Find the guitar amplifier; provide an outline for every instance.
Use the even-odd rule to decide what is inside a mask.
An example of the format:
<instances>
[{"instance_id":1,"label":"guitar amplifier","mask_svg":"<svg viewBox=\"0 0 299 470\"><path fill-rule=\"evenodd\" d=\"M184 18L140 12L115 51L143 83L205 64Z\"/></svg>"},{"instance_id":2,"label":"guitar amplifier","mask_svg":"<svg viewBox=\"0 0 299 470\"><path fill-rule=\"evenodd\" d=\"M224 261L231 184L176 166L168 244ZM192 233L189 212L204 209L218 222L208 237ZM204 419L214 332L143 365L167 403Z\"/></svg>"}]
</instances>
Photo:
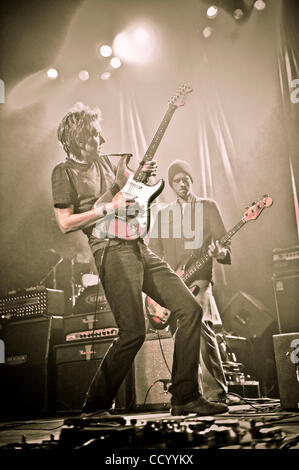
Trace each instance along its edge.
<instances>
[{"instance_id":1,"label":"guitar amplifier","mask_svg":"<svg viewBox=\"0 0 299 470\"><path fill-rule=\"evenodd\" d=\"M56 386L55 411L60 413L79 412L82 408L86 393L91 382L100 364L113 340L112 338L107 338L93 340L76 342L55 346L56 376ZM132 382L133 378L132 372L130 370L119 390L115 402L116 408L125 410L132 406L134 399Z\"/></svg>"},{"instance_id":2,"label":"guitar amplifier","mask_svg":"<svg viewBox=\"0 0 299 470\"><path fill-rule=\"evenodd\" d=\"M64 291L46 288L43 286L36 286L11 293L4 297L0 298L0 318L8 320L23 320L29 318L45 315L63 315L65 306L64 299Z\"/></svg>"},{"instance_id":3,"label":"guitar amplifier","mask_svg":"<svg viewBox=\"0 0 299 470\"><path fill-rule=\"evenodd\" d=\"M5 364L1 364L0 371L1 376L0 381L0 416L6 419L37 416L45 412L50 412L53 401L55 390L55 378L54 345L60 344L63 339L62 318L55 318L50 316L49 318L32 318L21 321L12 321L6 322L4 331L5 353Z\"/></svg>"},{"instance_id":4,"label":"guitar amplifier","mask_svg":"<svg viewBox=\"0 0 299 470\"><path fill-rule=\"evenodd\" d=\"M170 396L168 389L171 382L171 372L173 357L174 340L171 334L167 332L161 331L158 336L154 333L150 333L146 335L146 340L137 354L134 361L134 375L135 397L135 406L136 410L168 410L170 407Z\"/></svg>"},{"instance_id":5,"label":"guitar amplifier","mask_svg":"<svg viewBox=\"0 0 299 470\"><path fill-rule=\"evenodd\" d=\"M274 275L272 279L275 299L279 333L290 333L299 331L299 288L298 290L299 282L299 274L295 274L291 275L279 276Z\"/></svg>"},{"instance_id":6,"label":"guitar amplifier","mask_svg":"<svg viewBox=\"0 0 299 470\"><path fill-rule=\"evenodd\" d=\"M299 274L299 245L294 246L282 249L279 248L273 249L273 273L277 275L282 275Z\"/></svg>"},{"instance_id":7,"label":"guitar amplifier","mask_svg":"<svg viewBox=\"0 0 299 470\"><path fill-rule=\"evenodd\" d=\"M90 313L71 315L65 316L63 320L64 328L64 333L66 342L74 341L92 338L112 337L118 335L118 329L113 315L111 311L109 312L101 312L94 314Z\"/></svg>"}]
</instances>

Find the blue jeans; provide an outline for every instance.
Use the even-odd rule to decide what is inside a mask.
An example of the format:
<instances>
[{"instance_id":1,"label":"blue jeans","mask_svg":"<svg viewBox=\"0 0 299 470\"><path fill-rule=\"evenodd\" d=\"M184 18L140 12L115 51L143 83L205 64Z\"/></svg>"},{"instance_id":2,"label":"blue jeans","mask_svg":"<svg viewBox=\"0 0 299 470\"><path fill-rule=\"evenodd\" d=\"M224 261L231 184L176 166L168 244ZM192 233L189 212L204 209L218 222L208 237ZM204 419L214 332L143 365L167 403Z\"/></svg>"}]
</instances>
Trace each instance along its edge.
<instances>
[{"instance_id":1,"label":"blue jeans","mask_svg":"<svg viewBox=\"0 0 299 470\"><path fill-rule=\"evenodd\" d=\"M100 274L106 297L109 303L119 330L119 337L111 344L96 373L90 385L83 408L83 412L90 412L102 409L109 409L118 390L129 370L138 351L141 347L145 338L145 322L142 298L142 291L160 304L173 312L178 320L178 327L175 339L172 372L172 383L169 390L172 395L171 401L172 405L182 405L196 399L200 396L198 381L198 370L200 343L202 310L189 290L172 269L146 246L142 240L134 241L120 241L108 247L104 257L102 269L100 269L100 262L102 255L102 249L95 253L96 264Z\"/></svg>"}]
</instances>

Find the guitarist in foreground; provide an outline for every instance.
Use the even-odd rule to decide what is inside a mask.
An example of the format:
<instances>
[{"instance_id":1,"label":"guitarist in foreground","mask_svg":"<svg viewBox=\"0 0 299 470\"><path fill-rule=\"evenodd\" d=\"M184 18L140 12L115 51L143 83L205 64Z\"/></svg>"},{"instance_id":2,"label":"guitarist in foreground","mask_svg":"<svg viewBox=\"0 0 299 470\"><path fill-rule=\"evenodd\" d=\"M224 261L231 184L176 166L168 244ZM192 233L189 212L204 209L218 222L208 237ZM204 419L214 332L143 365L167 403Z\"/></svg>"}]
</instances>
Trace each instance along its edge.
<instances>
[{"instance_id":1,"label":"guitarist in foreground","mask_svg":"<svg viewBox=\"0 0 299 470\"><path fill-rule=\"evenodd\" d=\"M184 269L188 262L198 258L206 250L210 256L208 261L197 274L190 287L203 310L203 317L201 327L201 338L200 367L202 374L202 387L204 396L210 400L225 401L227 393L227 385L219 351L216 336L211 326L221 322L217 307L211 291L213 259L224 264L231 264L230 248L223 247L217 242L225 232L223 220L214 200L199 198L192 193L192 169L186 161L176 160L168 167L168 181L177 197L175 201L158 212L149 245L153 252L166 261L174 269L179 271ZM194 236L200 232L202 236L193 245L187 243L186 232L188 227L194 231ZM181 223L181 237L175 235L176 215L180 215ZM163 239L162 232L162 225L169 222L169 237ZM169 321L172 334L176 329L176 319L173 314Z\"/></svg>"},{"instance_id":2,"label":"guitarist in foreground","mask_svg":"<svg viewBox=\"0 0 299 470\"><path fill-rule=\"evenodd\" d=\"M189 290L176 274L169 268L168 264L149 250L141 237L135 236L131 239L122 238L124 231L117 236L98 229L98 224L112 215L123 221L125 212L128 219L132 217L132 206L136 202L133 197L127 198L126 194L133 188L143 187L144 175L153 176L156 171L156 163L148 161L142 167L143 175L138 174L138 180L132 181L126 193L120 191L127 185L126 167L122 157L116 170L108 157L99 153L104 140L100 124L101 112L79 103L66 114L58 127L58 137L67 155L66 160L55 167L52 174L52 186L54 205L58 224L63 233L81 229L87 236L105 292L119 330L119 337L112 344L106 354L89 387L83 407L82 417L92 416L101 418L107 416L117 392L132 364L135 356L145 340L145 322L142 297L142 290L161 305L174 312L179 321L174 346L171 392L171 414L176 415L194 413L201 415L211 415L227 411L227 406L221 403L212 403L204 399L199 391L198 370L200 343L200 326L202 310ZM102 232L105 239L100 238Z\"/></svg>"}]
</instances>

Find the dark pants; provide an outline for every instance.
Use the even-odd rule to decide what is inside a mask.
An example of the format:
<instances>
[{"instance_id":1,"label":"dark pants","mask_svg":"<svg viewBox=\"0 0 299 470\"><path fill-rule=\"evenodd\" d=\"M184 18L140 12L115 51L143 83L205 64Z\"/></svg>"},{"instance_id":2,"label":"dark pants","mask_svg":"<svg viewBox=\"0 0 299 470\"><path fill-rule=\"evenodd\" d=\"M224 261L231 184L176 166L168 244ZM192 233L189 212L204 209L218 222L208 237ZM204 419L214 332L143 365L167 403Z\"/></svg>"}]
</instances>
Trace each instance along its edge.
<instances>
[{"instance_id":1,"label":"dark pants","mask_svg":"<svg viewBox=\"0 0 299 470\"><path fill-rule=\"evenodd\" d=\"M202 321L201 336L201 358L200 362L202 370L202 385L204 397L210 400L218 401L225 398L227 394L228 388L220 354L217 339L209 321Z\"/></svg>"},{"instance_id":2,"label":"dark pants","mask_svg":"<svg viewBox=\"0 0 299 470\"><path fill-rule=\"evenodd\" d=\"M189 290L169 266L146 247L142 240L137 241L121 241L116 245L108 247L104 257L101 280L109 303L119 330L119 338L112 343L93 379L88 391L83 411L90 412L102 409L109 409L116 394L145 338L145 322L142 299L142 291L161 305L174 312L178 320L178 327L175 338L172 374L172 384L169 389L172 396L171 401L173 405L180 405L196 399L200 396L198 382L198 368L199 358L202 310ZM98 250L95 254L96 263L99 271L102 250Z\"/></svg>"}]
</instances>

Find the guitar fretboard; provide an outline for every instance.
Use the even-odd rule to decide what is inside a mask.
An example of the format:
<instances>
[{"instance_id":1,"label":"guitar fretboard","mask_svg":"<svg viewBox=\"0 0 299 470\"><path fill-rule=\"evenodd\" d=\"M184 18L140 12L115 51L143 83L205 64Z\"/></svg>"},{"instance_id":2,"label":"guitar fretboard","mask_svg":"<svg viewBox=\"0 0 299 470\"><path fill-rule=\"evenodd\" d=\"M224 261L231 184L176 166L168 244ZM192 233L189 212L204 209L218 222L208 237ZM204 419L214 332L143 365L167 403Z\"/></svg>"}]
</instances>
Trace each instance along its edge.
<instances>
[{"instance_id":1,"label":"guitar fretboard","mask_svg":"<svg viewBox=\"0 0 299 470\"><path fill-rule=\"evenodd\" d=\"M207 263L210 258L210 256L208 252L206 252L203 256L192 265L184 274L181 278L188 286L188 282L192 281L195 274ZM245 219L241 219L238 223L219 240L220 244L224 246L240 229L246 222L246 220Z\"/></svg>"},{"instance_id":2,"label":"guitar fretboard","mask_svg":"<svg viewBox=\"0 0 299 470\"><path fill-rule=\"evenodd\" d=\"M163 118L161 123L152 140L134 176L134 180L141 182L146 182L148 177L142 170L145 163L152 160L161 141L164 134L174 113L177 108L177 106L170 104Z\"/></svg>"}]
</instances>

